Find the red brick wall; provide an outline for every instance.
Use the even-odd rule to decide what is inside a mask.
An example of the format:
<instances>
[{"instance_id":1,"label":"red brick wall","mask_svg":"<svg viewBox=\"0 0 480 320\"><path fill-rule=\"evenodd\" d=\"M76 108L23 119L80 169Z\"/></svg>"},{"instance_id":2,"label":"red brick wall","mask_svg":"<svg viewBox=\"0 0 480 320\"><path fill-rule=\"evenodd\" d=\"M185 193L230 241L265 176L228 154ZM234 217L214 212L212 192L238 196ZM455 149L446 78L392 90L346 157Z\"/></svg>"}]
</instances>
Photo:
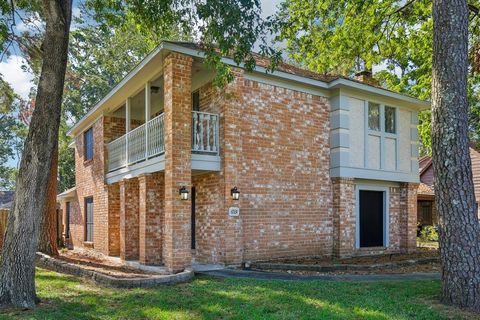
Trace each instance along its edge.
<instances>
[{"instance_id":1,"label":"red brick wall","mask_svg":"<svg viewBox=\"0 0 480 320\"><path fill-rule=\"evenodd\" d=\"M107 186L104 182L106 154L106 142L113 140L124 132L124 120L105 116L97 120L92 126L93 130L94 145L93 150L93 159L86 161L84 159L84 140L83 133L79 134L75 140L76 191L77 195L76 201L72 201L79 209L71 213L71 233L72 243L74 247L84 247L93 248L105 254L117 255L119 251L118 234L118 222L119 195L116 188ZM93 244L84 244L85 230L84 224L85 222L85 198L93 196L94 206L94 229Z\"/></svg>"},{"instance_id":2,"label":"red brick wall","mask_svg":"<svg viewBox=\"0 0 480 320\"><path fill-rule=\"evenodd\" d=\"M197 191L196 211L197 215L197 260L203 262L239 263L243 261L314 254L332 254L331 187L329 176L329 158L328 131L329 113L327 100L319 97L245 80L241 70L235 68L236 80L225 88L225 92L219 93L209 84L200 89L201 111L221 113L220 132L222 172L193 177L193 182ZM230 206L240 206L240 217L229 217L227 211ZM231 200L230 189L235 186L241 190L240 201Z\"/></svg>"},{"instance_id":3,"label":"red brick wall","mask_svg":"<svg viewBox=\"0 0 480 320\"><path fill-rule=\"evenodd\" d=\"M355 199L355 190L354 179L348 178L332 178L333 204L333 255L340 257L346 257L354 255L355 247L356 228L355 227L356 222Z\"/></svg>"},{"instance_id":4,"label":"red brick wall","mask_svg":"<svg viewBox=\"0 0 480 320\"><path fill-rule=\"evenodd\" d=\"M225 211L223 194L224 186L223 175L218 173L209 173L202 175L192 177L192 183L195 187L196 197L195 205L196 209L196 226L195 230L196 240L196 261L210 263L225 263L225 222L227 215Z\"/></svg>"},{"instance_id":5,"label":"red brick wall","mask_svg":"<svg viewBox=\"0 0 480 320\"><path fill-rule=\"evenodd\" d=\"M417 216L416 205L416 184L401 184L397 187L389 187L388 213L389 215L389 245L385 248L362 248L356 249L355 243L356 239L356 217L355 180L351 179L341 178L339 179L333 179L333 191L334 215L333 219L334 227L334 255L341 257L346 257L354 255L361 255L404 252L410 252L415 250L416 244L416 220ZM382 186L382 181L377 184ZM337 211L339 215L337 218Z\"/></svg>"}]
</instances>

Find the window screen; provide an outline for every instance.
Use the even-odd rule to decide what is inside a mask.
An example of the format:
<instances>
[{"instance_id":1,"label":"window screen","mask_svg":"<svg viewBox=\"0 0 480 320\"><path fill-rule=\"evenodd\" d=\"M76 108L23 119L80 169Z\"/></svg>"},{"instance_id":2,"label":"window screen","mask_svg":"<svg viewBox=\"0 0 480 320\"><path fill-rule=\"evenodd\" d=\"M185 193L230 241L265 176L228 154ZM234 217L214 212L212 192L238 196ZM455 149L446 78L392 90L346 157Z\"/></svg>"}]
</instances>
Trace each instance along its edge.
<instances>
[{"instance_id":1,"label":"window screen","mask_svg":"<svg viewBox=\"0 0 480 320\"><path fill-rule=\"evenodd\" d=\"M375 103L369 102L368 107L368 126L370 130L380 131L380 105Z\"/></svg>"},{"instance_id":2,"label":"window screen","mask_svg":"<svg viewBox=\"0 0 480 320\"><path fill-rule=\"evenodd\" d=\"M389 106L385 106L385 132L390 133L395 133L396 131L396 112L395 108Z\"/></svg>"},{"instance_id":3,"label":"window screen","mask_svg":"<svg viewBox=\"0 0 480 320\"><path fill-rule=\"evenodd\" d=\"M93 128L91 128L84 132L84 144L85 156L85 160L89 160L93 158Z\"/></svg>"},{"instance_id":4,"label":"window screen","mask_svg":"<svg viewBox=\"0 0 480 320\"><path fill-rule=\"evenodd\" d=\"M93 242L93 199L94 198L90 197L89 198L85 198L85 241L89 242Z\"/></svg>"}]
</instances>

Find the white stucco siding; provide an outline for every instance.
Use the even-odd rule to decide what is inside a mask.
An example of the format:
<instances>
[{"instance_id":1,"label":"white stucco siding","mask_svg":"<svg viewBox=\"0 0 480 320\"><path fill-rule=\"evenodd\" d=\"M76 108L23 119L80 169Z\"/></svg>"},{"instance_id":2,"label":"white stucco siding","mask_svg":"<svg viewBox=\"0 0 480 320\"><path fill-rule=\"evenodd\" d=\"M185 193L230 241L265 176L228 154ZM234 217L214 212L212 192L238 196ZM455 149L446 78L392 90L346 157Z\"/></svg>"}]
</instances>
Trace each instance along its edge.
<instances>
[{"instance_id":1,"label":"white stucco siding","mask_svg":"<svg viewBox=\"0 0 480 320\"><path fill-rule=\"evenodd\" d=\"M365 122L362 120L357 122L357 119L364 119L365 115L364 100L348 97L347 101L350 108L349 112L351 118L349 131L350 139L350 165L353 167L364 168L365 164L365 142L364 144L365 136Z\"/></svg>"},{"instance_id":2,"label":"white stucco siding","mask_svg":"<svg viewBox=\"0 0 480 320\"><path fill-rule=\"evenodd\" d=\"M402 182L418 182L418 171L414 165L417 161L417 155L414 151L417 145L416 122L418 112L413 107L398 103L387 97L383 98L379 97L362 96L357 93L341 92L333 101L331 116L331 138L332 146L331 177L347 177L363 179L375 179ZM379 105L379 128L369 128L368 119L369 102ZM389 107L394 107L395 126L388 125L388 121Z\"/></svg>"},{"instance_id":3,"label":"white stucco siding","mask_svg":"<svg viewBox=\"0 0 480 320\"><path fill-rule=\"evenodd\" d=\"M384 150L385 156L384 154L385 162L385 170L390 171L396 171L397 169L397 143L398 143L397 139L386 137L384 141Z\"/></svg>"},{"instance_id":4,"label":"white stucco siding","mask_svg":"<svg viewBox=\"0 0 480 320\"><path fill-rule=\"evenodd\" d=\"M411 134L410 130L411 126L411 111L399 109L399 116L398 122L399 128L399 151L400 149L399 156L399 171L410 172L411 170Z\"/></svg>"},{"instance_id":5,"label":"white stucco siding","mask_svg":"<svg viewBox=\"0 0 480 320\"><path fill-rule=\"evenodd\" d=\"M381 167L381 155L380 151L381 147L381 141L380 137L372 135L368 135L367 150L367 165L366 167L370 169L380 169Z\"/></svg>"}]
</instances>

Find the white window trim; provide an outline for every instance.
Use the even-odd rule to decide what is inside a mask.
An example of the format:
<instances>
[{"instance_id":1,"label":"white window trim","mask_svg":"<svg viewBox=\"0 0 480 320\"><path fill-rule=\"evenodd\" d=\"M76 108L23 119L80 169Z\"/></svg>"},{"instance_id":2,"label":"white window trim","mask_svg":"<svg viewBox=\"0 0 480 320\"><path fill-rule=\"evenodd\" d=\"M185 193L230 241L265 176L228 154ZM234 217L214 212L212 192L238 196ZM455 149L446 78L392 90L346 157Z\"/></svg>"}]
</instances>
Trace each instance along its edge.
<instances>
[{"instance_id":1,"label":"white window trim","mask_svg":"<svg viewBox=\"0 0 480 320\"><path fill-rule=\"evenodd\" d=\"M395 106L388 104L381 103L376 101L369 100L365 100L364 105L364 126L365 130L364 139L364 167L369 169L368 162L368 136L376 136L380 138L380 166L379 170L385 170L385 138L395 139L396 158L395 161L395 171L399 171L400 157L399 134L399 108ZM369 117L369 102L373 103L378 104L380 108L380 131L370 129L368 121ZM391 107L395 109L395 133L391 133L385 132L385 106Z\"/></svg>"},{"instance_id":2,"label":"white window trim","mask_svg":"<svg viewBox=\"0 0 480 320\"><path fill-rule=\"evenodd\" d=\"M383 247L388 248L389 246L389 216L390 188L386 186L360 185L355 185L355 213L356 217L355 234L355 248L358 249L365 248L369 247L360 247L360 190L371 191L379 191L383 192L384 221L383 232Z\"/></svg>"}]
</instances>

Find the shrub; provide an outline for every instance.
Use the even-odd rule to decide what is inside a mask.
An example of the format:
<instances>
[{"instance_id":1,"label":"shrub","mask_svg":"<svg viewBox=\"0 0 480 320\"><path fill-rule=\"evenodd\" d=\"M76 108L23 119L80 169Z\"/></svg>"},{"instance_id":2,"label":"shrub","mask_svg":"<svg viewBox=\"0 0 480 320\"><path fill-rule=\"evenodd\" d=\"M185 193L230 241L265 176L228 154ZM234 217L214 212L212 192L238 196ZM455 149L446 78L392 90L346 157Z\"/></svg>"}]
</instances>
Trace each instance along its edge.
<instances>
[{"instance_id":1,"label":"shrub","mask_svg":"<svg viewBox=\"0 0 480 320\"><path fill-rule=\"evenodd\" d=\"M432 226L423 226L422 230L420 231L420 235L419 237L421 241L438 241L438 232L436 227Z\"/></svg>"}]
</instances>

